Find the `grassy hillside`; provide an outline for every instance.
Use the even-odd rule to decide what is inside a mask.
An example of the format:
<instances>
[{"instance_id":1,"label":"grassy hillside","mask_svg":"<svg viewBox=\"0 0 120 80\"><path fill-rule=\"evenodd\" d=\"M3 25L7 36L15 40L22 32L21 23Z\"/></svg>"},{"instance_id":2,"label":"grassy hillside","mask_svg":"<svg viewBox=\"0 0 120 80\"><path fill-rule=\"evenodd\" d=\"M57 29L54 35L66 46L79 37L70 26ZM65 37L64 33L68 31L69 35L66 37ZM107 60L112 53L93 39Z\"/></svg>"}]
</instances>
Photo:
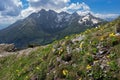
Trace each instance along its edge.
<instances>
[{"instance_id":1,"label":"grassy hillside","mask_svg":"<svg viewBox=\"0 0 120 80\"><path fill-rule=\"evenodd\" d=\"M120 36L115 35L115 25L119 23L120 19L118 17L118 19L105 25L101 25L97 28L89 29L84 32L80 34L75 34L70 36L66 36L63 40L53 42L53 43L46 46L40 46L37 50L32 52L28 55L22 54L24 55L18 56L18 54L17 54L6 57L0 58L0 80L120 80Z\"/></svg>"}]
</instances>

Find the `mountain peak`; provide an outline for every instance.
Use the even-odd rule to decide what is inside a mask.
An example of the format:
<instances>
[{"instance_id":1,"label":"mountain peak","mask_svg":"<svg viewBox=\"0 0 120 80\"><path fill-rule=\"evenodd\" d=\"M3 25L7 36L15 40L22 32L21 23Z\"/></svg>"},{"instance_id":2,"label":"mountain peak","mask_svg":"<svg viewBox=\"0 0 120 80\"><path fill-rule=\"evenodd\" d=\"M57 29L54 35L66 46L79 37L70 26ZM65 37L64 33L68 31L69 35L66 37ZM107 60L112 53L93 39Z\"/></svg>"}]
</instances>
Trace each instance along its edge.
<instances>
[{"instance_id":1,"label":"mountain peak","mask_svg":"<svg viewBox=\"0 0 120 80\"><path fill-rule=\"evenodd\" d=\"M57 13L53 10L49 10L48 12L53 13Z\"/></svg>"},{"instance_id":2,"label":"mountain peak","mask_svg":"<svg viewBox=\"0 0 120 80\"><path fill-rule=\"evenodd\" d=\"M93 28L94 24L99 23L97 18L94 19L93 17L89 18L90 16L92 14L88 14L89 16L81 16L76 12L72 13L74 14L70 14L66 12L64 12L58 13L52 10L50 10L46 11L45 9L41 9L38 13L32 13L29 17L25 18L22 22L17 23L17 22L9 26L11 28L7 28L3 30L5 31L0 31L0 43L15 43L15 46L20 47L25 47L30 43L40 44L42 45L47 44L57 39L59 39L70 34L79 33L85 29L86 29L86 25ZM15 35L13 34L16 33ZM3 37L4 35L4 39ZM38 35L39 34L41 35Z\"/></svg>"},{"instance_id":3,"label":"mountain peak","mask_svg":"<svg viewBox=\"0 0 120 80\"><path fill-rule=\"evenodd\" d=\"M70 14L64 11L63 11L58 14Z\"/></svg>"},{"instance_id":4,"label":"mountain peak","mask_svg":"<svg viewBox=\"0 0 120 80\"><path fill-rule=\"evenodd\" d=\"M42 9L38 12L43 13L41 12L46 12L46 10L44 9Z\"/></svg>"},{"instance_id":5,"label":"mountain peak","mask_svg":"<svg viewBox=\"0 0 120 80\"><path fill-rule=\"evenodd\" d=\"M76 12L75 12L71 15L80 15Z\"/></svg>"}]
</instances>

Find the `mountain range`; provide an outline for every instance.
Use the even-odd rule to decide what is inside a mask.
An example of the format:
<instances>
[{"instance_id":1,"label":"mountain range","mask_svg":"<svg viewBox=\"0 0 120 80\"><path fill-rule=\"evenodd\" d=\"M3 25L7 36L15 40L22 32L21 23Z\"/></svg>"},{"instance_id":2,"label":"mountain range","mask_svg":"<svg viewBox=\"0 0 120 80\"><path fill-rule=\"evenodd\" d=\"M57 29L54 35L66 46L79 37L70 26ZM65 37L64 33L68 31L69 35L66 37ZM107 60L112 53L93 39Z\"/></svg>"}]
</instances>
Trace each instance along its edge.
<instances>
[{"instance_id":1,"label":"mountain range","mask_svg":"<svg viewBox=\"0 0 120 80\"><path fill-rule=\"evenodd\" d=\"M111 22L109 22L103 25L99 25L99 26L94 28L88 29L83 32L79 34L74 34L66 37L47 45L43 46L39 46L16 51L14 51L14 45L12 44L0 44L0 80L120 80L120 17L115 20Z\"/></svg>"},{"instance_id":2,"label":"mountain range","mask_svg":"<svg viewBox=\"0 0 120 80\"><path fill-rule=\"evenodd\" d=\"M102 23L105 22L105 21L99 18L94 17L92 14L88 13L87 15L83 16L80 15L75 12L73 14L65 13L67 12L62 12L58 13L52 10L49 10L47 11L43 9L36 13L33 13L24 19L22 20L20 20L14 23L8 27L2 30L0 30L0 43L14 43L17 48L24 48L28 46L29 45L44 45L50 43L54 41L62 38L68 35L73 34L79 33L89 28L91 28L97 26L97 25Z\"/></svg>"}]
</instances>

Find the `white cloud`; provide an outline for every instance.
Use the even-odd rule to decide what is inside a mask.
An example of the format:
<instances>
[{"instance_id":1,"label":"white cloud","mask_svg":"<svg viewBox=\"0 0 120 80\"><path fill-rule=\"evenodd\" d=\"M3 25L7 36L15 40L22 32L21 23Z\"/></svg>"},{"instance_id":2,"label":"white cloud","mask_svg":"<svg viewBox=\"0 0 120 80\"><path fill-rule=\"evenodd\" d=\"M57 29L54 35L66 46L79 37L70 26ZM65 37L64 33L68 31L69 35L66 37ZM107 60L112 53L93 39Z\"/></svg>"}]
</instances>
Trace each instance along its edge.
<instances>
[{"instance_id":1,"label":"white cloud","mask_svg":"<svg viewBox=\"0 0 120 80\"><path fill-rule=\"evenodd\" d=\"M1 4L0 7L0 11L1 15L6 16L18 16L20 13L22 9L22 4L20 0L4 0L6 1L2 0L0 3Z\"/></svg>"},{"instance_id":2,"label":"white cloud","mask_svg":"<svg viewBox=\"0 0 120 80\"><path fill-rule=\"evenodd\" d=\"M104 19L111 18L115 18L119 16L120 14L103 14L97 13L93 13L94 16Z\"/></svg>"},{"instance_id":3,"label":"white cloud","mask_svg":"<svg viewBox=\"0 0 120 80\"><path fill-rule=\"evenodd\" d=\"M26 17L32 13L36 11L37 10L31 7L27 7L29 8L22 10L20 16L22 17L20 18L25 18Z\"/></svg>"},{"instance_id":4,"label":"white cloud","mask_svg":"<svg viewBox=\"0 0 120 80\"><path fill-rule=\"evenodd\" d=\"M23 6L21 1L19 0L13 0L13 2L17 7L22 6Z\"/></svg>"},{"instance_id":5,"label":"white cloud","mask_svg":"<svg viewBox=\"0 0 120 80\"><path fill-rule=\"evenodd\" d=\"M46 9L47 10L51 9L56 11L57 12L65 11L71 13L75 12L75 11L80 15L85 15L89 13L91 13L97 17L104 18L102 19L109 18L114 18L118 16L120 14L104 14L96 13L92 12L89 6L83 2L84 3L75 2L77 3L71 3L70 4L71 0L27 0L28 2L29 7L25 9L23 9L23 5L24 6L21 1L22 0L1 0L0 5L0 24L10 24L14 22L19 19L22 19L26 17L31 14L31 13L36 12L42 9Z\"/></svg>"},{"instance_id":6,"label":"white cloud","mask_svg":"<svg viewBox=\"0 0 120 80\"><path fill-rule=\"evenodd\" d=\"M28 0L26 1L33 2L37 2L41 0Z\"/></svg>"},{"instance_id":7,"label":"white cloud","mask_svg":"<svg viewBox=\"0 0 120 80\"><path fill-rule=\"evenodd\" d=\"M3 26L7 26L13 23L17 20L20 19L18 15L18 17L4 16L0 16L0 29L2 24L2 28Z\"/></svg>"},{"instance_id":8,"label":"white cloud","mask_svg":"<svg viewBox=\"0 0 120 80\"><path fill-rule=\"evenodd\" d=\"M73 3L69 6L67 7L68 11L69 9L73 10L77 10L81 9L86 10L90 10L89 6L84 3L85 2L81 3L77 2L78 3Z\"/></svg>"}]
</instances>

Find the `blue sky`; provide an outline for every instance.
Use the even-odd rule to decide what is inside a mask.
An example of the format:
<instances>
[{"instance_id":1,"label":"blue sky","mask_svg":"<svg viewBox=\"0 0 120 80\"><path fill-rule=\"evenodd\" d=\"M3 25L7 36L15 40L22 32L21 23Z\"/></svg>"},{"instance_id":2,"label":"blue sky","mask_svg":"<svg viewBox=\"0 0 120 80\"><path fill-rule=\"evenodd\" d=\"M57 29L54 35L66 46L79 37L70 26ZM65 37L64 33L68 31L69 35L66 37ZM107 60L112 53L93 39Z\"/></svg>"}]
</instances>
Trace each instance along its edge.
<instances>
[{"instance_id":1,"label":"blue sky","mask_svg":"<svg viewBox=\"0 0 120 80\"><path fill-rule=\"evenodd\" d=\"M80 2L85 2L88 6L89 4L89 6L93 12L104 13L119 13L120 15L120 0L71 0L71 2L75 2L79 1Z\"/></svg>"},{"instance_id":2,"label":"blue sky","mask_svg":"<svg viewBox=\"0 0 120 80\"><path fill-rule=\"evenodd\" d=\"M26 17L31 14L31 13L36 12L44 8L44 9L48 10L51 9L57 12L65 11L69 13L71 13L75 11L80 15L84 15L88 13L92 13L94 16L99 17L104 19L109 18L114 18L118 16L119 14L120 16L120 0L1 0L0 5L0 29L4 28L11 24L20 19L22 19Z\"/></svg>"},{"instance_id":3,"label":"blue sky","mask_svg":"<svg viewBox=\"0 0 120 80\"><path fill-rule=\"evenodd\" d=\"M105 13L103 14L108 13L116 13L120 14L120 0L71 0L69 3L69 4L78 2L82 3L83 2L87 4L88 6L89 4L89 6L93 12L101 13ZM21 0L24 6L23 10L24 9L25 9L29 7L29 2L26 0Z\"/></svg>"}]
</instances>

